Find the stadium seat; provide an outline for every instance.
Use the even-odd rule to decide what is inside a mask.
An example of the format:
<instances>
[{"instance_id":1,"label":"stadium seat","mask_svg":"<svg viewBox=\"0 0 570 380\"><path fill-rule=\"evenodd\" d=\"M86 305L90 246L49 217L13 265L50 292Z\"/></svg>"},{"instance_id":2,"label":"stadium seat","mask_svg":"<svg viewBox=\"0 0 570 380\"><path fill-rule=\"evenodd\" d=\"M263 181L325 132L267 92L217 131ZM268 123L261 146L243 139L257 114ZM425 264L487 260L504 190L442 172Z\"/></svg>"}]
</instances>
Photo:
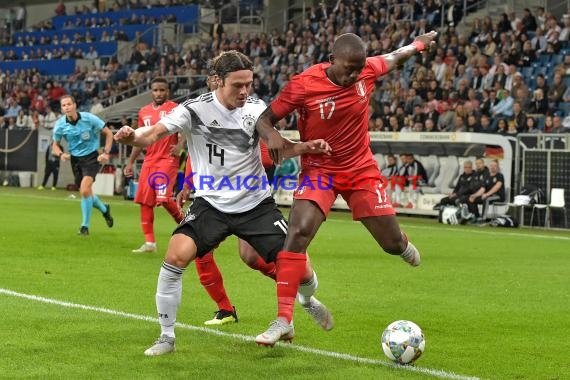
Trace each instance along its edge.
<instances>
[{"instance_id":1,"label":"stadium seat","mask_svg":"<svg viewBox=\"0 0 570 380\"><path fill-rule=\"evenodd\" d=\"M540 60L538 60L541 66L545 66L550 62L551 56L550 54L540 54L539 59Z\"/></svg>"},{"instance_id":2,"label":"stadium seat","mask_svg":"<svg viewBox=\"0 0 570 380\"><path fill-rule=\"evenodd\" d=\"M384 169L386 166L386 161L384 155L380 153L376 153L375 155L374 153L374 159L376 160L378 167L380 171Z\"/></svg>"},{"instance_id":3,"label":"stadium seat","mask_svg":"<svg viewBox=\"0 0 570 380\"><path fill-rule=\"evenodd\" d=\"M564 112L564 116L570 116L570 102L563 102L558 105L559 109Z\"/></svg>"},{"instance_id":4,"label":"stadium seat","mask_svg":"<svg viewBox=\"0 0 570 380\"><path fill-rule=\"evenodd\" d=\"M522 73L523 77L525 80L526 81L531 77L533 72L533 68L529 66L530 67L523 67L522 69Z\"/></svg>"},{"instance_id":5,"label":"stadium seat","mask_svg":"<svg viewBox=\"0 0 570 380\"><path fill-rule=\"evenodd\" d=\"M547 75L547 67L543 66L538 67L534 68L534 74L535 76L539 74L541 74L545 76Z\"/></svg>"},{"instance_id":6,"label":"stadium seat","mask_svg":"<svg viewBox=\"0 0 570 380\"><path fill-rule=\"evenodd\" d=\"M428 177L428 186L433 187L435 183L435 179L436 179L439 173L440 165L435 155L431 155L427 156L419 156L418 159L421 162L425 169Z\"/></svg>"},{"instance_id":7,"label":"stadium seat","mask_svg":"<svg viewBox=\"0 0 570 380\"><path fill-rule=\"evenodd\" d=\"M438 157L440 168L439 173L435 179L433 187L422 187L422 191L429 194L434 194L438 193L447 194L451 192L457 177L459 165L456 157L452 156L448 157Z\"/></svg>"},{"instance_id":8,"label":"stadium seat","mask_svg":"<svg viewBox=\"0 0 570 380\"><path fill-rule=\"evenodd\" d=\"M560 210L563 214L563 218L564 228L567 228L567 213L565 205L565 190L562 188L552 188L550 196L550 204L534 204L532 210L530 224L532 228L535 210L546 209L545 216L544 227L550 227L552 216L552 210Z\"/></svg>"}]
</instances>

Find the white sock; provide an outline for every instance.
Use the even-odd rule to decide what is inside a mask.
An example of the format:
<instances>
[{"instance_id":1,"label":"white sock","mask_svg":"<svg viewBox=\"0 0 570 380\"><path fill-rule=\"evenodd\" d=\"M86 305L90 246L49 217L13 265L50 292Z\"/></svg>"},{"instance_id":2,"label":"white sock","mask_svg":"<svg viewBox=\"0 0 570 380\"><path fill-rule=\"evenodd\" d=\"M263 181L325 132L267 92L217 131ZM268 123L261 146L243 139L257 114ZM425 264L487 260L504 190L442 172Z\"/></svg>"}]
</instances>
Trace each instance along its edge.
<instances>
[{"instance_id":1,"label":"white sock","mask_svg":"<svg viewBox=\"0 0 570 380\"><path fill-rule=\"evenodd\" d=\"M413 265L415 266L419 265L419 260L420 256L419 252L415 246L410 242L408 240L408 244L406 248L400 255L406 262L410 262L415 255L417 258L417 263Z\"/></svg>"},{"instance_id":2,"label":"white sock","mask_svg":"<svg viewBox=\"0 0 570 380\"><path fill-rule=\"evenodd\" d=\"M310 298L314 295L318 287L318 279L316 273L313 271L311 279L305 282L301 283L298 289L297 299L302 305L306 305L310 302Z\"/></svg>"},{"instance_id":3,"label":"white sock","mask_svg":"<svg viewBox=\"0 0 570 380\"><path fill-rule=\"evenodd\" d=\"M161 326L161 335L166 335L170 337L175 337L174 328L177 310L180 303L182 292L182 278L185 268L180 268L163 262L159 275L157 287L156 302L159 322Z\"/></svg>"}]
</instances>

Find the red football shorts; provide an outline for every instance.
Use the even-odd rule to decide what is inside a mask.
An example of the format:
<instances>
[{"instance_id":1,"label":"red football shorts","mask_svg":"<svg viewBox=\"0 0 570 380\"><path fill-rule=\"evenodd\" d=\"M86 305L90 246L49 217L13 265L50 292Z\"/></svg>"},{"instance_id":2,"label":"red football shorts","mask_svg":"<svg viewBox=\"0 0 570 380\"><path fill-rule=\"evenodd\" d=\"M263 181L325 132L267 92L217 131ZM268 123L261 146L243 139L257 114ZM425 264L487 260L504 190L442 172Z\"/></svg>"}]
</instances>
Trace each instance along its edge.
<instances>
[{"instance_id":1,"label":"red football shorts","mask_svg":"<svg viewBox=\"0 0 570 380\"><path fill-rule=\"evenodd\" d=\"M315 202L326 216L327 216L339 193L347 203L352 212L354 221L365 217L389 215L396 215L386 190L389 185L381 175L376 166L369 166L346 173L326 173L316 169L302 171L299 177L299 185L294 194L294 199L310 200Z\"/></svg>"},{"instance_id":2,"label":"red football shorts","mask_svg":"<svg viewBox=\"0 0 570 380\"><path fill-rule=\"evenodd\" d=\"M176 182L178 171L178 167L166 166L148 166L143 165L140 173L138 186L134 201L134 202L154 207L168 201L173 198L173 189Z\"/></svg>"}]
</instances>

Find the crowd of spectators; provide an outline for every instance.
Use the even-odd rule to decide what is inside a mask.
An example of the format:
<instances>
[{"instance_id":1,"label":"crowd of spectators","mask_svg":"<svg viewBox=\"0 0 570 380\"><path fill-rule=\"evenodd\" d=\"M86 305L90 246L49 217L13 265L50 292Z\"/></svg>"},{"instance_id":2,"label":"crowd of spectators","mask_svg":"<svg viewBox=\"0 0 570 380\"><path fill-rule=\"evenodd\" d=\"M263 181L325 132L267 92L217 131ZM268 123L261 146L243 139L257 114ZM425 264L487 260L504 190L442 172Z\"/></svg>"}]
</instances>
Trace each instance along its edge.
<instances>
[{"instance_id":1,"label":"crowd of spectators","mask_svg":"<svg viewBox=\"0 0 570 380\"><path fill-rule=\"evenodd\" d=\"M559 18L540 9L524 11L520 20L514 12L495 20L487 16L474 22L470 34L459 34L456 28L463 14L460 3L450 2L442 7L440 0L410 0L404 7L395 0L351 1L339 0L336 4L311 7L301 25L290 23L283 32L275 29L268 33L226 33L222 24L212 30L211 39L182 50L163 41L159 46L148 46L143 43L135 44L130 61L121 65L114 56L100 68L88 67L58 81L43 77L32 69L14 73L0 73L0 113L7 113L10 99L15 99L25 112L34 112L32 105L40 95L47 104L58 101L49 94L48 83L76 96L81 109L106 106L129 96L128 90L148 83L156 76L177 77L176 85L192 91L203 86L209 60L222 51L233 49L242 51L254 61L253 95L269 102L292 76L313 64L327 61L335 36L348 32L357 33L363 40L370 56L387 53L412 42L415 36L433 29L440 30L437 48L412 59L400 70L380 79L370 100L370 131L442 131L495 133L513 135L523 132L562 132L565 113L564 105L570 101L570 91L565 83L570 75L570 56L569 52L570 17L566 15ZM523 70L543 61L551 65L548 71L529 76ZM291 115L279 126L284 129L296 129L296 115ZM4 124L9 126L8 118L4 115ZM564 58L557 63L553 57ZM30 99L22 104L21 97Z\"/></svg>"}]
</instances>

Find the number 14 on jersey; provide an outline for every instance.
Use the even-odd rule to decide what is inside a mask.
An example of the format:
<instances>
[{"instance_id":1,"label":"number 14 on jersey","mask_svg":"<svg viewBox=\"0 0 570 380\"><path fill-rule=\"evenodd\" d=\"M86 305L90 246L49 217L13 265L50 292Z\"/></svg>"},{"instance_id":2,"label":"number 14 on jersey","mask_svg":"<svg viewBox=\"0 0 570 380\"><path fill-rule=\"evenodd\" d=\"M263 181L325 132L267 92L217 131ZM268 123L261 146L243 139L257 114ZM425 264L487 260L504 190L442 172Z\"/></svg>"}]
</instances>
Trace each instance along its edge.
<instances>
[{"instance_id":1,"label":"number 14 on jersey","mask_svg":"<svg viewBox=\"0 0 570 380\"><path fill-rule=\"evenodd\" d=\"M216 144L212 144L208 143L206 145L208 149L209 157L209 163L212 164L214 156L215 157L219 157L220 162L219 164L220 166L224 166L224 160L225 152L223 148L219 148Z\"/></svg>"}]
</instances>

